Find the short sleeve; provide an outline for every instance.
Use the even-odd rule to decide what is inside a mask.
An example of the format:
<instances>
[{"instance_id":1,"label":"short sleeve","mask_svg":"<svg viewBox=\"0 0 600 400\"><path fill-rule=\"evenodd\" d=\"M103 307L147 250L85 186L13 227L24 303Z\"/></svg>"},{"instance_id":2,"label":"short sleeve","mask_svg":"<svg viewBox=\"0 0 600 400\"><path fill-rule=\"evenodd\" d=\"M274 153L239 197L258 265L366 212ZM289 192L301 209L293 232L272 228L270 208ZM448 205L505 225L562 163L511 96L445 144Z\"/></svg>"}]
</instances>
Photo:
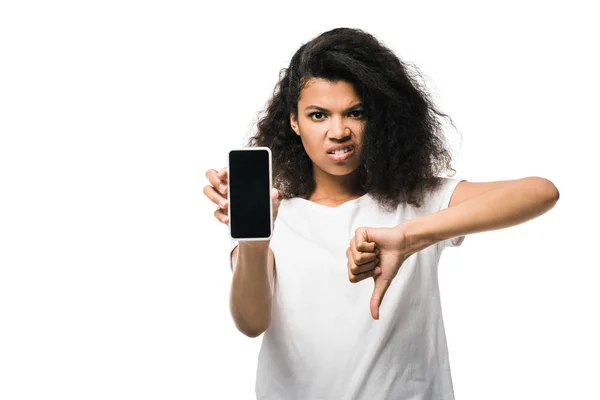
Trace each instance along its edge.
<instances>
[{"instance_id":1,"label":"short sleeve","mask_svg":"<svg viewBox=\"0 0 600 400\"><path fill-rule=\"evenodd\" d=\"M446 178L442 178L442 184L438 190L438 196L435 197L439 200L438 207L438 211L448 208L451 199L453 194L456 187L460 182L465 181L464 179ZM465 236L459 236L457 237L451 238L444 241L443 247L458 247L463 243Z\"/></svg>"}]
</instances>

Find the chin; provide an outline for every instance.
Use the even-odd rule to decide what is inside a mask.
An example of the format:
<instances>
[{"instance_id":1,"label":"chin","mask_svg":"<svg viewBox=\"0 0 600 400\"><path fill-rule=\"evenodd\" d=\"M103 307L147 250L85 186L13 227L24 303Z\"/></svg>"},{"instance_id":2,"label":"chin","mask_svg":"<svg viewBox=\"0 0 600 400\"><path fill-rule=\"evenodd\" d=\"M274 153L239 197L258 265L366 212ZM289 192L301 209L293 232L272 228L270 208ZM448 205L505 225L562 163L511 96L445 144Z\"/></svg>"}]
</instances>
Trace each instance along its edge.
<instances>
[{"instance_id":1,"label":"chin","mask_svg":"<svg viewBox=\"0 0 600 400\"><path fill-rule=\"evenodd\" d=\"M339 176L346 176L358 171L358 166L352 165L341 165L335 166L327 165L327 167L324 167L317 164L316 166L324 172L330 175Z\"/></svg>"}]
</instances>

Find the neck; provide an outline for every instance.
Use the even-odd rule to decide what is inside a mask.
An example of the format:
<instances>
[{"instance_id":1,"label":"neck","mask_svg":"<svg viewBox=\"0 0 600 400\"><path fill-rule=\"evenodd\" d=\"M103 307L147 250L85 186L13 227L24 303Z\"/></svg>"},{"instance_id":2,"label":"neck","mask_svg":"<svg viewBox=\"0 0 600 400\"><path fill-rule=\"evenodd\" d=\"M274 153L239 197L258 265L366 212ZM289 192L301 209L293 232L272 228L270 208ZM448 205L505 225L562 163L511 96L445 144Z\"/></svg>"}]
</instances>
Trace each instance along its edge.
<instances>
[{"instance_id":1,"label":"neck","mask_svg":"<svg viewBox=\"0 0 600 400\"><path fill-rule=\"evenodd\" d=\"M328 199L336 201L339 200L345 200L358 197L364 194L364 191L361 187L359 181L359 173L358 169L347 175L343 176L339 176L328 174L320 170L313 165L313 175L315 182L315 189L308 197L309 200L315 200Z\"/></svg>"}]
</instances>

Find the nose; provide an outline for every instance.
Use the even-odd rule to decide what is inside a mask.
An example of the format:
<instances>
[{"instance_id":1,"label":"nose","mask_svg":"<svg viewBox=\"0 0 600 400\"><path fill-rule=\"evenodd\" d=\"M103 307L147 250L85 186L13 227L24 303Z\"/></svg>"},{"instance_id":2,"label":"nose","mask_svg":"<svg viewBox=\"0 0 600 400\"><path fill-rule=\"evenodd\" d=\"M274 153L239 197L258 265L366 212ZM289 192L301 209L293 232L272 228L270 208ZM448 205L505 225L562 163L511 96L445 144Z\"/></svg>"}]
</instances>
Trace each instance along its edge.
<instances>
[{"instance_id":1,"label":"nose","mask_svg":"<svg viewBox=\"0 0 600 400\"><path fill-rule=\"evenodd\" d=\"M329 138L336 139L340 140L349 135L350 135L350 129L345 126L344 119L338 116L330 118L331 122L329 127L328 134Z\"/></svg>"}]
</instances>

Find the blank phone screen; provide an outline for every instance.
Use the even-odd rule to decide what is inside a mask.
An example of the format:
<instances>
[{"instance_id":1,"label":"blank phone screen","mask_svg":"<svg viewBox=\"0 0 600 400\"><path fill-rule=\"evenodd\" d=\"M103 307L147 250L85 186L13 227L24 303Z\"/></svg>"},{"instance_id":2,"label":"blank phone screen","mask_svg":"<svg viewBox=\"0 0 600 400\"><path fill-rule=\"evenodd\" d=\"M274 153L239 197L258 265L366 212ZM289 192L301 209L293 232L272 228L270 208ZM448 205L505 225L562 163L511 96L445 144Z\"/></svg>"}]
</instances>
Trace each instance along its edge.
<instances>
[{"instance_id":1,"label":"blank phone screen","mask_svg":"<svg viewBox=\"0 0 600 400\"><path fill-rule=\"evenodd\" d=\"M230 229L232 238L241 240L267 238L271 237L271 188L270 155L267 150L233 150L229 152L229 168L228 173L229 185Z\"/></svg>"}]
</instances>

